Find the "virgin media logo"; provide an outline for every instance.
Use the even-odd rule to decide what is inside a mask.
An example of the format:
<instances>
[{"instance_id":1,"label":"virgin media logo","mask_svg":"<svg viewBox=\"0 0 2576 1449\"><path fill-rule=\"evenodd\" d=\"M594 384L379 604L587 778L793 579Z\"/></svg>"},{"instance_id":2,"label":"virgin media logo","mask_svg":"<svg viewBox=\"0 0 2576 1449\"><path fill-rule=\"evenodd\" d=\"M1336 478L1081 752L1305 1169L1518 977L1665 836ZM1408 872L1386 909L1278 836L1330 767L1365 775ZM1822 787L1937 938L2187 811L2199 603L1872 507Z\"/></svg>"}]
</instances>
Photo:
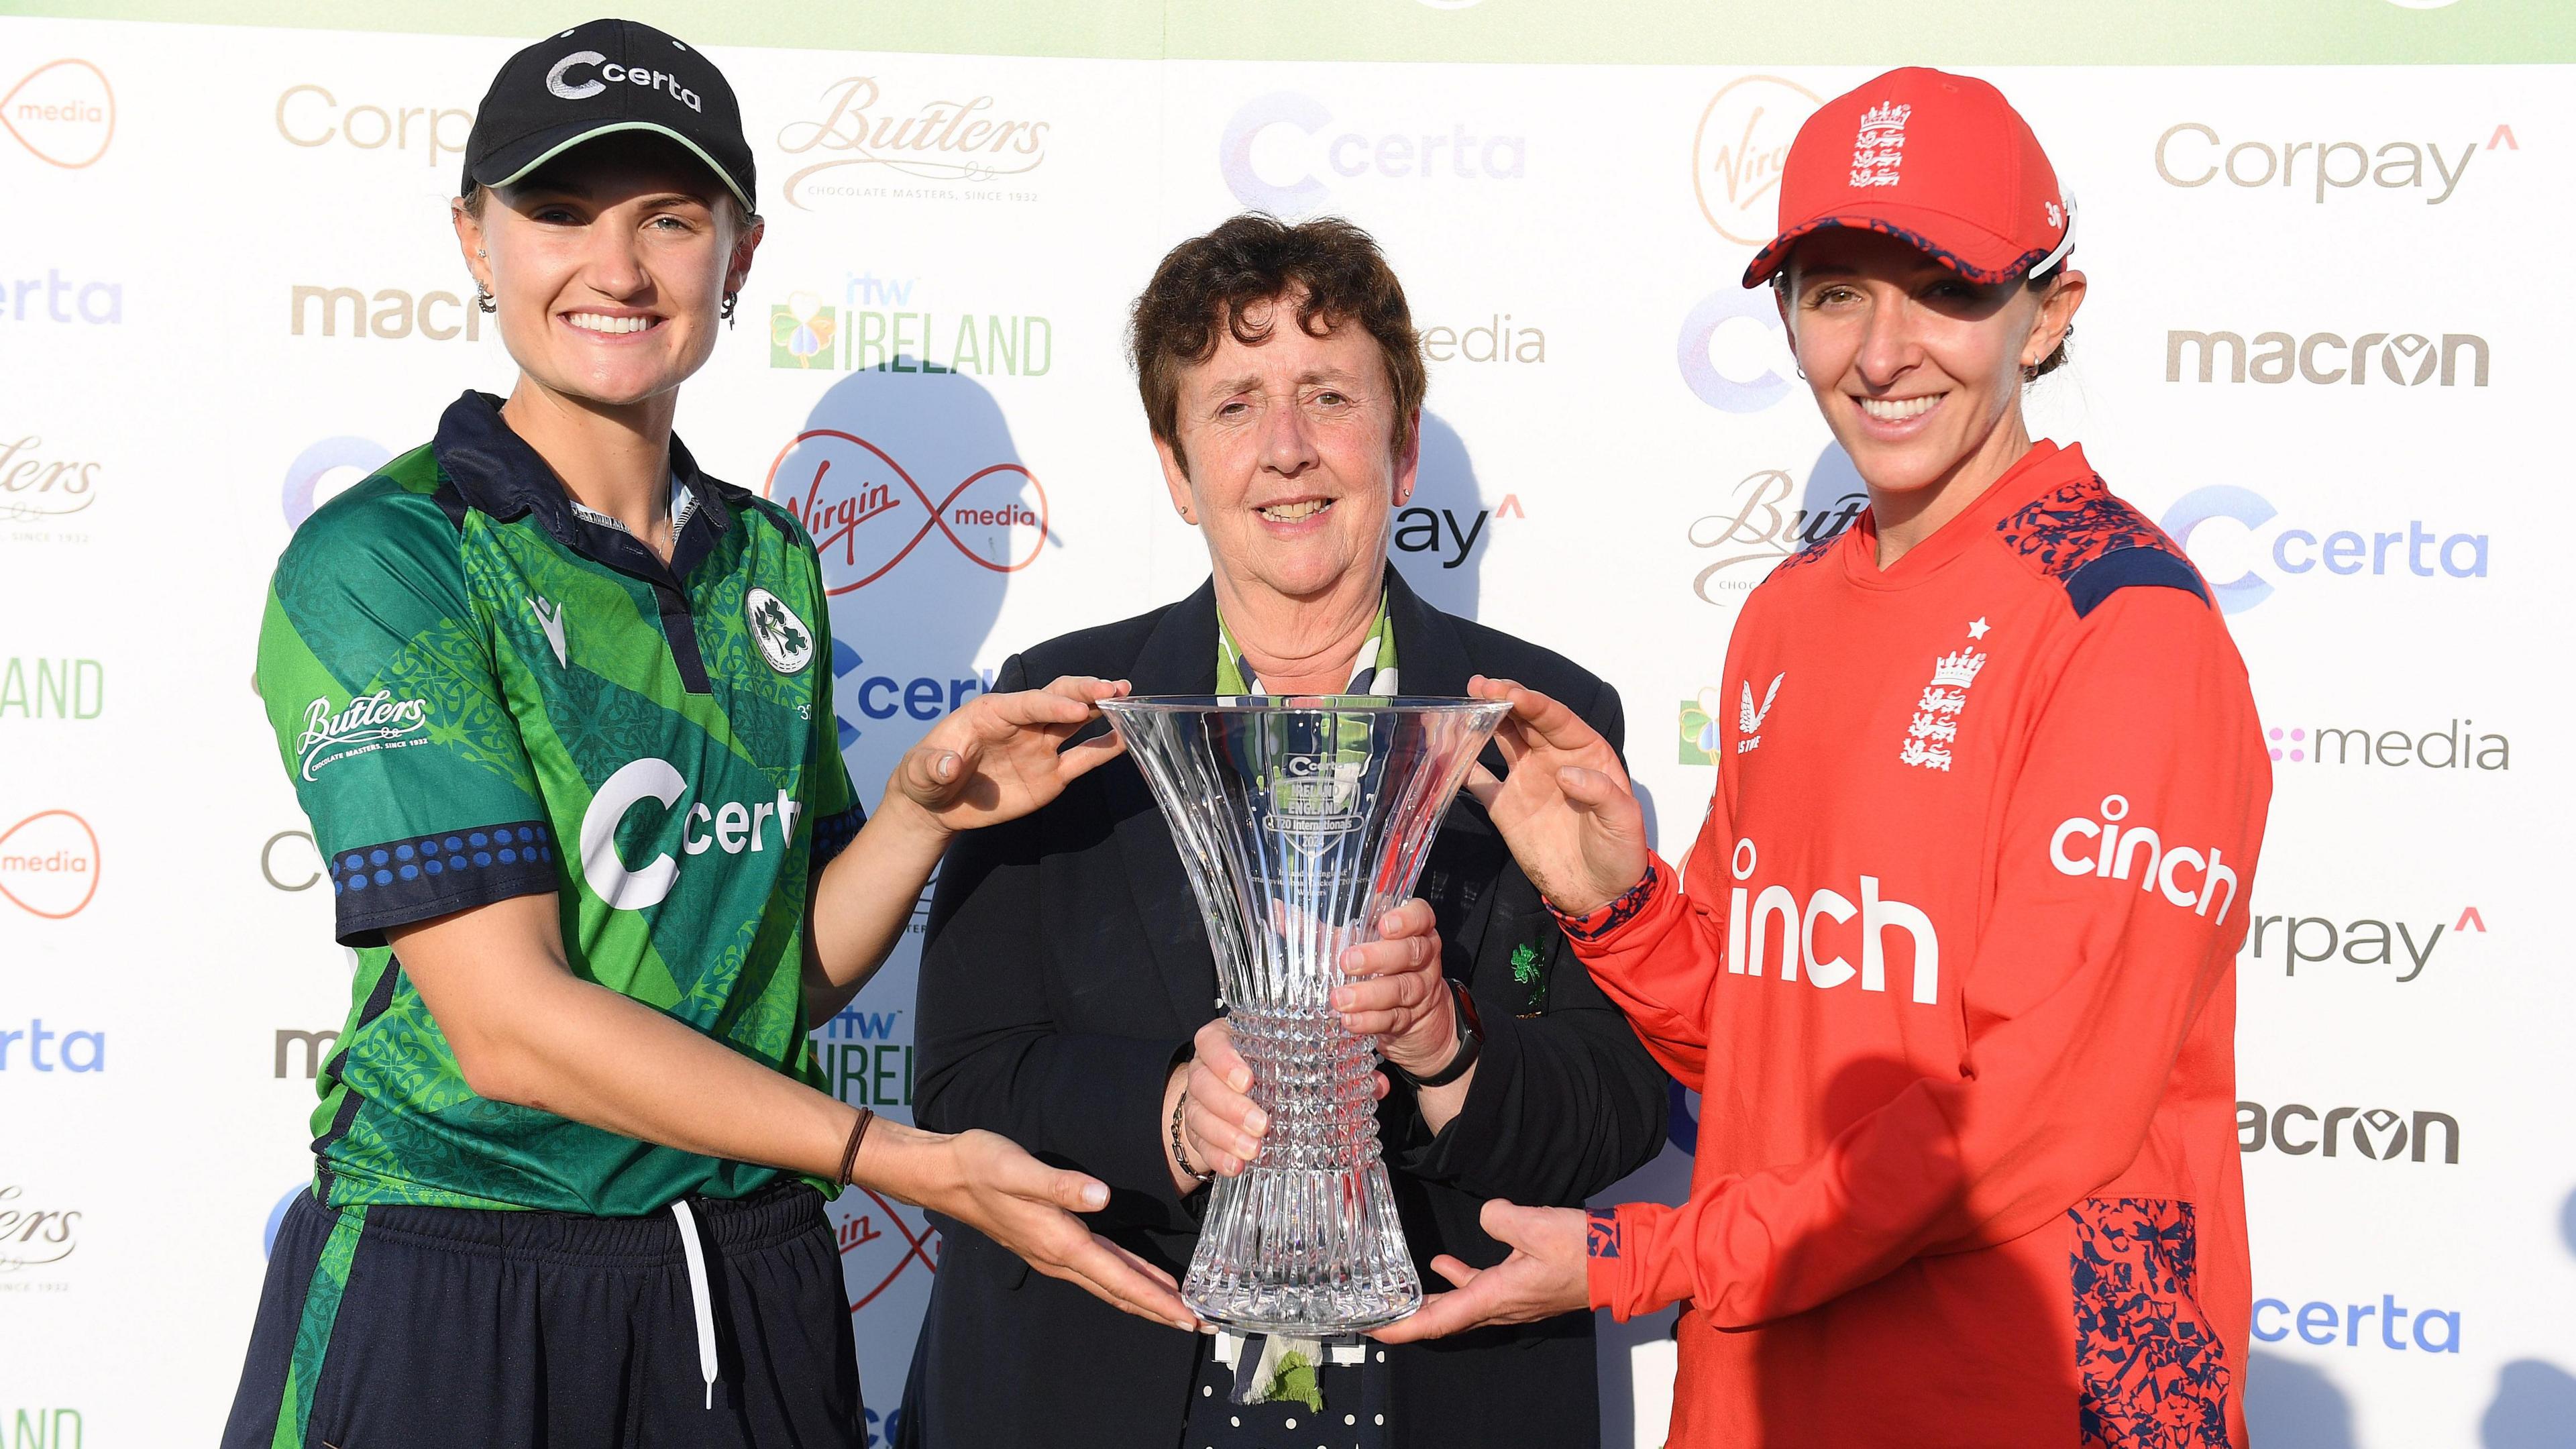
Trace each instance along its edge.
<instances>
[{"instance_id":1,"label":"virgin media logo","mask_svg":"<svg viewBox=\"0 0 2576 1449\"><path fill-rule=\"evenodd\" d=\"M0 101L0 125L39 160L64 169L83 169L101 158L113 137L115 118L114 94L102 70L86 60L60 59L42 65L21 79Z\"/></svg>"},{"instance_id":2,"label":"virgin media logo","mask_svg":"<svg viewBox=\"0 0 2576 1449\"><path fill-rule=\"evenodd\" d=\"M972 472L937 498L887 452L861 437L837 430L817 429L798 435L774 461L762 491L788 508L813 537L824 566L828 594L846 594L882 579L933 538L975 566L998 573L1015 573L1033 563L1049 537L1048 504L1041 484L1018 463L996 463Z\"/></svg>"},{"instance_id":3,"label":"virgin media logo","mask_svg":"<svg viewBox=\"0 0 2576 1449\"><path fill-rule=\"evenodd\" d=\"M1703 112L1693 146L1693 183L1703 216L1720 235L1742 245L1759 247L1771 238L1776 211L1777 189L1795 133L1821 103L1821 98L1797 83L1774 76L1752 75L1733 80L1714 95Z\"/></svg>"},{"instance_id":4,"label":"virgin media logo","mask_svg":"<svg viewBox=\"0 0 2576 1449\"><path fill-rule=\"evenodd\" d=\"M0 832L0 895L33 914L46 919L65 919L82 911L94 896L100 875L100 848L96 835L87 822L72 811L51 808L28 816Z\"/></svg>"}]
</instances>

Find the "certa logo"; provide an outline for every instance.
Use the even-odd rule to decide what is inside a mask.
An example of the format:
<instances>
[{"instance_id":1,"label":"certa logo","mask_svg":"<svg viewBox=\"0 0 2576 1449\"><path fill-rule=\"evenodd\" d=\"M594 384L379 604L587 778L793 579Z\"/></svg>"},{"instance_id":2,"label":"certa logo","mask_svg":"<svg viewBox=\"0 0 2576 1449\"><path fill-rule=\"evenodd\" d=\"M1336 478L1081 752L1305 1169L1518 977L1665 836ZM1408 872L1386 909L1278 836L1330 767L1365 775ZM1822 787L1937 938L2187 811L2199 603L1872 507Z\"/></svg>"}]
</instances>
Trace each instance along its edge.
<instances>
[{"instance_id":1,"label":"certa logo","mask_svg":"<svg viewBox=\"0 0 2576 1449\"><path fill-rule=\"evenodd\" d=\"M1797 83L1767 74L1736 78L1718 91L1704 109L1694 141L1692 161L1694 187L1702 215L1721 236L1740 245L1759 247L1773 234L1778 186L1795 133L1821 103L1821 98Z\"/></svg>"},{"instance_id":2,"label":"certa logo","mask_svg":"<svg viewBox=\"0 0 2576 1449\"><path fill-rule=\"evenodd\" d=\"M83 169L97 162L108 148L115 128L115 98L106 76L95 64L81 59L58 59L35 68L0 98L0 129L5 129L37 159L64 169Z\"/></svg>"},{"instance_id":3,"label":"certa logo","mask_svg":"<svg viewBox=\"0 0 2576 1449\"><path fill-rule=\"evenodd\" d=\"M832 595L846 594L885 577L935 533L973 566L1008 574L1030 566L1050 537L1048 506L1043 488L1026 466L999 462L974 471L936 500L892 455L863 438L840 430L816 429L797 435L774 460L761 491L785 505L814 538Z\"/></svg>"},{"instance_id":4,"label":"certa logo","mask_svg":"<svg viewBox=\"0 0 2576 1449\"><path fill-rule=\"evenodd\" d=\"M628 762L603 781L583 816L580 843L582 875L595 894L612 909L642 910L661 903L672 890L681 865L666 850L640 866L630 866L619 852L615 834L632 807L649 798L676 812L690 785L675 766L663 759L649 757ZM782 788L770 802L693 802L681 813L680 850L693 858L714 849L728 855L761 852L772 843L784 850L794 838L796 818L805 807Z\"/></svg>"},{"instance_id":5,"label":"certa logo","mask_svg":"<svg viewBox=\"0 0 2576 1449\"><path fill-rule=\"evenodd\" d=\"M70 810L50 809L33 813L0 832L0 895L16 906L44 919L64 919L77 914L94 898L102 871L99 840L87 821Z\"/></svg>"},{"instance_id":6,"label":"certa logo","mask_svg":"<svg viewBox=\"0 0 2576 1449\"><path fill-rule=\"evenodd\" d=\"M2271 596L2276 586L2254 568L2240 568L2233 578L2221 578L2227 569L2212 564L2237 562L2209 558L2214 539L2194 540L2195 533L2219 519L2234 522L2281 573L2314 582L2329 576L2412 577L2431 580L2486 578L2490 537L2482 533L2439 533L2419 519L2406 520L2403 527L2377 530L2289 527L2271 530L2267 551L2259 536L2278 514L2265 497L2233 484L2215 484L2192 490L2175 501L2158 522L2201 566L2224 613L2250 609Z\"/></svg>"},{"instance_id":7,"label":"certa logo","mask_svg":"<svg viewBox=\"0 0 2576 1449\"><path fill-rule=\"evenodd\" d=\"M1313 214L1324 206L1335 185L1327 175L1348 184L1381 178L1419 187L1485 181L1518 181L1525 175L1528 149L1525 135L1480 135L1460 120L1377 131L1335 126L1333 112L1311 95L1282 91L1256 96L1239 107L1221 131L1217 164L1229 191L1245 205L1293 217Z\"/></svg>"},{"instance_id":8,"label":"certa logo","mask_svg":"<svg viewBox=\"0 0 2576 1449\"><path fill-rule=\"evenodd\" d=\"M1682 378L1691 391L1709 406L1731 413L1755 413L1773 406L1791 393L1796 369L1776 305L1769 289L1748 290L1729 284L1701 299L1685 317L1677 341L1677 359Z\"/></svg>"},{"instance_id":9,"label":"certa logo","mask_svg":"<svg viewBox=\"0 0 2576 1449\"><path fill-rule=\"evenodd\" d=\"M696 112L703 112L702 100L694 91L681 85L676 77L647 68L636 68L608 62L603 54L585 49L563 57L550 70L546 78L547 89L558 98L577 101L604 93L609 84L625 84L661 92Z\"/></svg>"},{"instance_id":10,"label":"certa logo","mask_svg":"<svg viewBox=\"0 0 2576 1449\"><path fill-rule=\"evenodd\" d=\"M1749 884L1758 867L1758 850L1750 838L1738 838L1729 861L1735 881L1729 908L1728 973L1762 977L1775 930L1780 980L1795 983L1803 966L1809 984L1826 991L1858 978L1862 992L1886 992L1888 932L1900 932L1911 941L1911 1000L1919 1005L1938 1003L1939 941L1934 923L1924 910L1882 895L1880 877L1864 874L1858 876L1859 904L1831 888L1817 888L1803 904L1789 887L1778 883L1761 887L1757 896ZM1816 938L1820 921L1846 924L1858 915L1862 960L1857 970L1843 956L1827 954Z\"/></svg>"}]
</instances>

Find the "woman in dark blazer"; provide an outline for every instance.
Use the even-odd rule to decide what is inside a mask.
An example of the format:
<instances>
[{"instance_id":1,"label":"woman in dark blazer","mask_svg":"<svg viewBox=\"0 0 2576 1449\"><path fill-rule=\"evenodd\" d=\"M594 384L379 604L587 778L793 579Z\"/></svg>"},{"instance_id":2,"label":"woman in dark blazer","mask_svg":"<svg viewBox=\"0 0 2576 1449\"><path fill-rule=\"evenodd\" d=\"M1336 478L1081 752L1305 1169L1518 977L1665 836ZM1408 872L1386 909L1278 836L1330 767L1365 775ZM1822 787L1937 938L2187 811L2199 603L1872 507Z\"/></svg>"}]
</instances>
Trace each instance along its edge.
<instances>
[{"instance_id":1,"label":"woman in dark blazer","mask_svg":"<svg viewBox=\"0 0 2576 1449\"><path fill-rule=\"evenodd\" d=\"M1070 673L1129 680L1135 693L1395 693L1463 696L1473 674L1513 678L1573 703L1614 743L1623 721L1612 687L1559 655L1427 606L1386 562L1388 520L1412 488L1424 371L1400 287L1367 235L1347 223L1241 217L1172 251L1136 308L1134 339L1141 388L1176 507L1207 534L1214 575L1185 601L1045 642L1004 662L997 690ZM1240 1170L1244 1104L1192 1057L1231 1067L1209 941L1169 830L1132 762L1096 769L1035 815L961 839L946 860L932 906L918 1005L916 1119L935 1129L990 1128L1113 1189L1093 1228L1177 1277L1188 1267L1212 1170ZM938 1219L945 1245L902 1413L898 1442L934 1449L1210 1446L1592 1445L1599 1439L1594 1340L1588 1312L1429 1343L1329 1350L1314 1384L1238 1404L1235 1343L1131 1319L1041 1275L973 1229ZM1421 988L1377 1032L1392 1080L1378 1122L1405 1233L1428 1285L1436 1256L1489 1267L1506 1253L1478 1224L1485 1201L1576 1206L1654 1156L1664 1135L1666 1081L1617 1010L1594 985L1481 809L1462 794L1432 846L1418 889L1437 921L1436 951L1420 950Z\"/></svg>"}]
</instances>

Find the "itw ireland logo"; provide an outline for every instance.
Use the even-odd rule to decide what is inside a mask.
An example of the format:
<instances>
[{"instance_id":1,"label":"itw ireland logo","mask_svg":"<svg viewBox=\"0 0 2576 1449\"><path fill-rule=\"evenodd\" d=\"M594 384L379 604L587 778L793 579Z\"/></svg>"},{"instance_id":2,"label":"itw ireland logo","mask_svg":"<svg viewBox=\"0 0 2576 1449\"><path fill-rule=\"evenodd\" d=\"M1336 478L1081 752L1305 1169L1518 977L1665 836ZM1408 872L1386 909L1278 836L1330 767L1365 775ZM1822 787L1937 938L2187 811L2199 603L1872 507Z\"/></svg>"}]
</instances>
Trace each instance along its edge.
<instances>
[{"instance_id":1,"label":"itw ireland logo","mask_svg":"<svg viewBox=\"0 0 2576 1449\"><path fill-rule=\"evenodd\" d=\"M358 697L336 715L325 698L316 698L308 707L305 728L299 739L300 774L309 782L324 765L385 749L405 748L425 743L425 700L396 700L388 689L370 695Z\"/></svg>"}]
</instances>

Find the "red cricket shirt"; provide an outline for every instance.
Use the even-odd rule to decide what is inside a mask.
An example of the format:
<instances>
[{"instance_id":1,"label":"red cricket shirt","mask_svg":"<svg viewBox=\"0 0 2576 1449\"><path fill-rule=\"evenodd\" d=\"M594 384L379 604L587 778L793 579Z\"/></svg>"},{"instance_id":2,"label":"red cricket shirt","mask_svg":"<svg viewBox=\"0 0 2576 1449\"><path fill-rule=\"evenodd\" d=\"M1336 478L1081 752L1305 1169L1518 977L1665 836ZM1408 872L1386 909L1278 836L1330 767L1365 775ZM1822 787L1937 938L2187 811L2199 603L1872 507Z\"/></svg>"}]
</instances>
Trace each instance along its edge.
<instances>
[{"instance_id":1,"label":"red cricket shirt","mask_svg":"<svg viewBox=\"0 0 2576 1449\"><path fill-rule=\"evenodd\" d=\"M2041 442L1962 515L1882 571L1872 519L1785 561L1746 601L1721 682L1738 709L1722 738L1717 792L1680 884L1660 861L1636 890L1569 928L1595 979L1625 1008L1660 1061L1703 1096L1690 1201L1595 1212L1590 1239L1591 1300L1625 1318L1682 1300L1672 1446L2241 1446L2250 1285L2234 1107L2235 968L2269 796L2270 772L2244 667L2201 579L2167 536L2105 488L2078 450Z\"/></svg>"}]
</instances>

